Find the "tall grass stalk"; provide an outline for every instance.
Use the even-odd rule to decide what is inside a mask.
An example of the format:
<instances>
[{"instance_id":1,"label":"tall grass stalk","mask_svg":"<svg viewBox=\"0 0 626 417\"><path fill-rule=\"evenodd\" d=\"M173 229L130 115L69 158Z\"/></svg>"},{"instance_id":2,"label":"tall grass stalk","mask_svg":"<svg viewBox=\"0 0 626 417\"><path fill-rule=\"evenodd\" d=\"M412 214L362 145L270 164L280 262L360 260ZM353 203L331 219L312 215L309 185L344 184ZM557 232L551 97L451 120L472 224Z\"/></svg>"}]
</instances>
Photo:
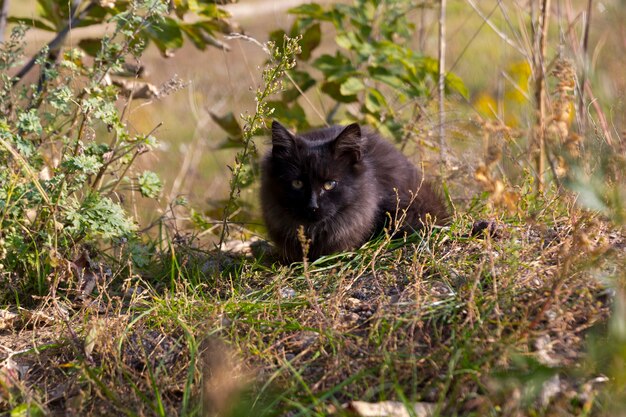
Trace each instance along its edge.
<instances>
[{"instance_id":1,"label":"tall grass stalk","mask_svg":"<svg viewBox=\"0 0 626 417\"><path fill-rule=\"evenodd\" d=\"M260 133L262 127L266 126L266 121L274 111L267 104L267 100L270 96L283 90L283 79L286 71L295 67L296 63L296 57L301 51L299 44L301 36L291 38L285 35L282 48L277 47L273 42L269 41L264 48L270 57L269 61L263 71L262 78L263 86L257 90L255 99L256 105L255 113L251 115L241 115L244 122L242 137L243 141L243 148L236 154L234 166L230 168L232 172L229 195L223 211L222 228L218 246L220 250L228 234L228 221L233 212L240 193L242 178L244 171L251 169L252 159L256 154L256 148L253 138Z\"/></svg>"},{"instance_id":2,"label":"tall grass stalk","mask_svg":"<svg viewBox=\"0 0 626 417\"><path fill-rule=\"evenodd\" d=\"M535 160L535 164L537 184L537 192L543 193L545 184L544 179L546 155L546 145L545 140L547 117L547 112L546 83L545 79L546 71L546 54L548 33L550 16L550 0L542 0L537 23L537 27L533 27L534 43L533 58L533 73L535 84L536 121L534 135L532 144Z\"/></svg>"},{"instance_id":3,"label":"tall grass stalk","mask_svg":"<svg viewBox=\"0 0 626 417\"><path fill-rule=\"evenodd\" d=\"M447 157L445 133L445 78L446 74L445 65L446 43L446 28L445 24L446 16L446 0L440 0L439 27L438 37L439 39L438 58L439 66L438 89L439 103L439 127L438 125L441 166L443 170L445 168Z\"/></svg>"}]
</instances>

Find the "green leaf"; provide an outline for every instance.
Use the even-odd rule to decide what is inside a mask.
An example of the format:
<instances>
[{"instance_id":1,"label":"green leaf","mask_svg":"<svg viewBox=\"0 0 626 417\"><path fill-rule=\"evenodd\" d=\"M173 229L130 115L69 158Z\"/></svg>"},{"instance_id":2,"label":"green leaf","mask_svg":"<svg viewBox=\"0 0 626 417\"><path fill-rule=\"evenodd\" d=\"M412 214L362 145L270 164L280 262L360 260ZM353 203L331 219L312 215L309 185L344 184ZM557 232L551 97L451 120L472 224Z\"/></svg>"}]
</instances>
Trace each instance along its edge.
<instances>
[{"instance_id":1,"label":"green leaf","mask_svg":"<svg viewBox=\"0 0 626 417\"><path fill-rule=\"evenodd\" d=\"M74 233L78 236L83 235L89 238L101 237L107 239L121 237L128 234L136 228L134 224L127 216L123 208L109 198L100 195L96 193L91 193L80 203L76 202L72 203L68 209L65 220L68 225L67 229L70 233Z\"/></svg>"},{"instance_id":2,"label":"green leaf","mask_svg":"<svg viewBox=\"0 0 626 417\"><path fill-rule=\"evenodd\" d=\"M345 96L354 95L361 91L365 89L365 85L363 83L360 79L354 77L350 77L343 82L340 87L340 93Z\"/></svg>"},{"instance_id":3,"label":"green leaf","mask_svg":"<svg viewBox=\"0 0 626 417\"><path fill-rule=\"evenodd\" d=\"M218 7L217 5L204 1L197 2L200 4L198 14L204 17L207 17L213 19L225 19L231 17L231 14L227 11Z\"/></svg>"},{"instance_id":4,"label":"green leaf","mask_svg":"<svg viewBox=\"0 0 626 417\"><path fill-rule=\"evenodd\" d=\"M71 9L70 2L63 0L37 0L38 5L37 12L41 18L51 23L55 29L57 31L67 26L68 22L71 18L70 13ZM74 22L73 27L84 27L102 23L106 15L112 10L101 6L96 3L91 6L87 14L83 16L78 22ZM121 5L122 1L118 1L115 9L113 9L115 13L119 13L124 10L127 6Z\"/></svg>"},{"instance_id":5,"label":"green leaf","mask_svg":"<svg viewBox=\"0 0 626 417\"><path fill-rule=\"evenodd\" d=\"M450 90L453 90L461 94L464 98L469 99L469 91L460 77L453 73L448 73L445 77L445 87Z\"/></svg>"},{"instance_id":6,"label":"green leaf","mask_svg":"<svg viewBox=\"0 0 626 417\"><path fill-rule=\"evenodd\" d=\"M326 54L319 57L313 63L314 67L323 72L327 81L336 81L347 77L356 73L356 70L350 60L346 57L338 52L333 56Z\"/></svg>"},{"instance_id":7,"label":"green leaf","mask_svg":"<svg viewBox=\"0 0 626 417\"><path fill-rule=\"evenodd\" d=\"M326 21L329 20L328 15L324 10L320 4L314 3L308 3L310 4L305 4L289 9L288 13L296 15L305 16L318 20Z\"/></svg>"},{"instance_id":8,"label":"green leaf","mask_svg":"<svg viewBox=\"0 0 626 417\"><path fill-rule=\"evenodd\" d=\"M144 268L148 266L153 262L153 258L155 251L154 245L150 244L145 244L137 239L133 239L128 242L127 250L131 258L134 265L140 268Z\"/></svg>"},{"instance_id":9,"label":"green leaf","mask_svg":"<svg viewBox=\"0 0 626 417\"><path fill-rule=\"evenodd\" d=\"M388 105L384 97L378 89L369 88L365 96L365 106L368 111L372 113L380 113L384 109L388 109Z\"/></svg>"},{"instance_id":10,"label":"green leaf","mask_svg":"<svg viewBox=\"0 0 626 417\"><path fill-rule=\"evenodd\" d=\"M322 84L321 91L328 95L338 102L347 103L352 103L357 101L358 99L356 95L345 95L341 94L340 89L340 84L336 82L326 82Z\"/></svg>"},{"instance_id":11,"label":"green leaf","mask_svg":"<svg viewBox=\"0 0 626 417\"><path fill-rule=\"evenodd\" d=\"M209 20L205 20L197 21L191 25L202 29L208 34L212 34L215 32L228 33L232 32L232 28L224 24L224 21L220 20Z\"/></svg>"},{"instance_id":12,"label":"green leaf","mask_svg":"<svg viewBox=\"0 0 626 417\"><path fill-rule=\"evenodd\" d=\"M403 89L405 84L403 80L398 76L386 68L376 66L372 66L367 69L370 75L374 80L382 82L395 89Z\"/></svg>"},{"instance_id":13,"label":"green leaf","mask_svg":"<svg viewBox=\"0 0 626 417\"><path fill-rule=\"evenodd\" d=\"M33 145L32 141L26 140L19 136L13 136L12 139L13 139L15 148L24 156L28 158L34 154L36 150L35 146Z\"/></svg>"},{"instance_id":14,"label":"green leaf","mask_svg":"<svg viewBox=\"0 0 626 417\"><path fill-rule=\"evenodd\" d=\"M105 20L106 16L107 16L111 10L97 5L92 7L87 15L77 23L74 27L86 27L94 25L102 24ZM65 20L64 24L65 26L66 22Z\"/></svg>"},{"instance_id":15,"label":"green leaf","mask_svg":"<svg viewBox=\"0 0 626 417\"><path fill-rule=\"evenodd\" d=\"M102 39L88 38L80 40L78 44L81 49L90 56L95 57L101 51L102 47Z\"/></svg>"},{"instance_id":16,"label":"green leaf","mask_svg":"<svg viewBox=\"0 0 626 417\"><path fill-rule=\"evenodd\" d=\"M419 63L423 71L434 79L438 79L439 69L439 63L436 59L429 57L422 57Z\"/></svg>"},{"instance_id":17,"label":"green leaf","mask_svg":"<svg viewBox=\"0 0 626 417\"><path fill-rule=\"evenodd\" d=\"M280 29L270 32L269 37L269 41L273 42L279 50L280 51L284 50L283 49L283 44L286 33L284 30Z\"/></svg>"},{"instance_id":18,"label":"green leaf","mask_svg":"<svg viewBox=\"0 0 626 417\"><path fill-rule=\"evenodd\" d=\"M138 178L139 188L140 192L144 197L156 199L160 195L162 188L162 183L158 175L151 171L144 171Z\"/></svg>"},{"instance_id":19,"label":"green leaf","mask_svg":"<svg viewBox=\"0 0 626 417\"><path fill-rule=\"evenodd\" d=\"M202 30L194 24L189 25L185 24L180 26L181 29L187 36L192 42L197 49L202 50L206 49L207 44L203 36Z\"/></svg>"},{"instance_id":20,"label":"green leaf","mask_svg":"<svg viewBox=\"0 0 626 417\"><path fill-rule=\"evenodd\" d=\"M269 107L274 108L274 112L271 116L277 119L288 128L299 130L303 130L309 128L309 127L304 110L296 101L289 104L279 101L268 101L267 103Z\"/></svg>"},{"instance_id":21,"label":"green leaf","mask_svg":"<svg viewBox=\"0 0 626 417\"><path fill-rule=\"evenodd\" d=\"M145 31L164 56L171 56L172 51L182 47L183 43L183 36L178 22L172 18L166 17L162 20L152 25L145 29Z\"/></svg>"},{"instance_id":22,"label":"green leaf","mask_svg":"<svg viewBox=\"0 0 626 417\"><path fill-rule=\"evenodd\" d=\"M352 49L352 44L350 39L346 33L340 33L342 34L338 34L335 38L335 43L342 48L349 50Z\"/></svg>"},{"instance_id":23,"label":"green leaf","mask_svg":"<svg viewBox=\"0 0 626 417\"><path fill-rule=\"evenodd\" d=\"M213 112L209 112L211 119L216 123L226 132L233 138L241 138L243 135L243 131L233 113L230 112L223 116L220 116Z\"/></svg>"},{"instance_id":24,"label":"green leaf","mask_svg":"<svg viewBox=\"0 0 626 417\"><path fill-rule=\"evenodd\" d=\"M244 147L244 142L240 139L235 139L228 137L220 143L218 144L216 148L221 150L228 149L240 149Z\"/></svg>"},{"instance_id":25,"label":"green leaf","mask_svg":"<svg viewBox=\"0 0 626 417\"><path fill-rule=\"evenodd\" d=\"M173 0L174 10L176 14L179 19L183 19L184 15L189 11L190 7L189 2L185 0Z\"/></svg>"},{"instance_id":26,"label":"green leaf","mask_svg":"<svg viewBox=\"0 0 626 417\"><path fill-rule=\"evenodd\" d=\"M89 175L96 174L103 165L99 158L94 155L78 155L76 156L70 156L67 160L63 162L62 166L70 172L76 172L83 173Z\"/></svg>"},{"instance_id":27,"label":"green leaf","mask_svg":"<svg viewBox=\"0 0 626 417\"><path fill-rule=\"evenodd\" d=\"M43 19L48 21L53 24L55 31L61 28L62 22L68 16L57 14L57 8L53 0L37 0L37 12ZM61 11L65 9L62 7Z\"/></svg>"},{"instance_id":28,"label":"green leaf","mask_svg":"<svg viewBox=\"0 0 626 417\"><path fill-rule=\"evenodd\" d=\"M17 127L21 130L25 132L38 134L42 134L42 127L41 122L37 113L36 109L32 109L27 112L19 113L18 118Z\"/></svg>"},{"instance_id":29,"label":"green leaf","mask_svg":"<svg viewBox=\"0 0 626 417\"><path fill-rule=\"evenodd\" d=\"M50 91L48 100L52 107L58 110L63 112L67 111L72 104L74 100L73 91L66 85L62 85Z\"/></svg>"},{"instance_id":30,"label":"green leaf","mask_svg":"<svg viewBox=\"0 0 626 417\"><path fill-rule=\"evenodd\" d=\"M312 51L320 45L321 39L321 33L320 24L316 23L308 28L303 35L300 42L301 50L302 51L298 57L302 60L307 61L310 59Z\"/></svg>"},{"instance_id":31,"label":"green leaf","mask_svg":"<svg viewBox=\"0 0 626 417\"><path fill-rule=\"evenodd\" d=\"M13 408L10 413L10 417L44 417L45 415L42 409L35 403L31 403L27 404L23 403Z\"/></svg>"},{"instance_id":32,"label":"green leaf","mask_svg":"<svg viewBox=\"0 0 626 417\"><path fill-rule=\"evenodd\" d=\"M370 42L364 42L358 35L353 32L348 32L340 34L336 37L336 41L338 45L346 49L350 50L354 50L358 53L363 57L375 56L375 54L380 53L380 48L376 49L377 44Z\"/></svg>"}]
</instances>

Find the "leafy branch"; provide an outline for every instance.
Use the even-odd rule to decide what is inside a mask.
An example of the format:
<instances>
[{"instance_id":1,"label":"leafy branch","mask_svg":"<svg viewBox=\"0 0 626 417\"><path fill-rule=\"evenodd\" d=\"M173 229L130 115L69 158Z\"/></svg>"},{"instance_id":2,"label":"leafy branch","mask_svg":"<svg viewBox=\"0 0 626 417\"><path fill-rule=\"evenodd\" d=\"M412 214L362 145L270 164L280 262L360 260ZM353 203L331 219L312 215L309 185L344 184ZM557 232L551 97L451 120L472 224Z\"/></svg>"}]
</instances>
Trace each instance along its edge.
<instances>
[{"instance_id":1,"label":"leafy branch","mask_svg":"<svg viewBox=\"0 0 626 417\"><path fill-rule=\"evenodd\" d=\"M5 32L8 15L9 3L11 2L8 0L0 0L0 42L4 42L4 32Z\"/></svg>"},{"instance_id":2,"label":"leafy branch","mask_svg":"<svg viewBox=\"0 0 626 417\"><path fill-rule=\"evenodd\" d=\"M50 51L58 49L62 44L72 28L77 27L79 24L90 12L98 3L98 1L94 0L81 11L81 12L74 15L66 26L58 32L56 36L37 54L34 55L22 68L15 76L13 80L14 85L18 83L27 74L31 71L40 58L42 51Z\"/></svg>"},{"instance_id":3,"label":"leafy branch","mask_svg":"<svg viewBox=\"0 0 626 417\"><path fill-rule=\"evenodd\" d=\"M274 109L269 106L267 100L270 96L284 90L282 79L287 71L295 67L296 63L296 56L302 52L299 43L302 37L298 36L292 38L285 35L283 39L283 46L279 48L274 42L268 41L264 49L271 56L262 74L263 86L256 91L256 109L253 115L241 115L244 122L242 133L242 149L236 154L234 167L230 167L232 173L229 196L224 208L222 224L223 224L218 247L221 249L228 232L228 221L234 210L236 201L239 196L245 172L249 172L252 159L257 153L253 139L265 125L265 120L273 114Z\"/></svg>"}]
</instances>

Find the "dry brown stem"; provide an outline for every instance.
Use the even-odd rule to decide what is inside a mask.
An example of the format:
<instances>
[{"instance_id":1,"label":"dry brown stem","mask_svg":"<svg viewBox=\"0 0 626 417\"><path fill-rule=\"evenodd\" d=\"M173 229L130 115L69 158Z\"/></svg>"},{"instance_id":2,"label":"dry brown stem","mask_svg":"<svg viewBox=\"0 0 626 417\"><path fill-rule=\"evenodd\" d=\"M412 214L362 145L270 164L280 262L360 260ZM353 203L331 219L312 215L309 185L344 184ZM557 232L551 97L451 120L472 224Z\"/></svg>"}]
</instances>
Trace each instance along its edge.
<instances>
[{"instance_id":1,"label":"dry brown stem","mask_svg":"<svg viewBox=\"0 0 626 417\"><path fill-rule=\"evenodd\" d=\"M533 71L535 86L536 116L537 118L533 135L533 141L531 144L531 152L535 158L535 164L537 180L537 192L543 192L544 186L544 179L546 151L545 142L546 102L545 61L550 13L550 0L541 0L541 7L539 15L538 30L534 32Z\"/></svg>"},{"instance_id":2,"label":"dry brown stem","mask_svg":"<svg viewBox=\"0 0 626 417\"><path fill-rule=\"evenodd\" d=\"M441 0L440 6L439 25L439 54L438 58L439 64L439 77L438 82L439 104L439 137L441 165L443 170L447 159L445 137L445 81L445 52L446 48L445 33L446 0Z\"/></svg>"}]
</instances>

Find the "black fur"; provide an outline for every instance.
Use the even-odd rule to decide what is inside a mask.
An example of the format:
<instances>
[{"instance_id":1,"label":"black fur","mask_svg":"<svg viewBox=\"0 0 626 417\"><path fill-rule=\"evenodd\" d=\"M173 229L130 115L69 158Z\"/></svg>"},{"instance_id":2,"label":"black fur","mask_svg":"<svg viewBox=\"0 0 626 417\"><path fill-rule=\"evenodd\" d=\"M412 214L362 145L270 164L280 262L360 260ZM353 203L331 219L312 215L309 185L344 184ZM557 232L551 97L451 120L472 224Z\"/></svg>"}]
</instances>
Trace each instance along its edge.
<instances>
[{"instance_id":1,"label":"black fur","mask_svg":"<svg viewBox=\"0 0 626 417\"><path fill-rule=\"evenodd\" d=\"M428 182L423 181L421 173L402 153L378 135L355 124L325 128L294 136L275 120L272 125L272 149L265 157L262 163L261 205L264 219L270 235L284 261L289 262L303 259L302 246L298 237L298 228L303 225L306 238L311 240L308 259L315 259L323 255L357 248L384 229L390 216L399 218L406 208L402 230L420 229L423 225L428 213L439 225L449 217L445 203ZM324 183L334 181L334 188L325 190Z\"/></svg>"}]
</instances>

